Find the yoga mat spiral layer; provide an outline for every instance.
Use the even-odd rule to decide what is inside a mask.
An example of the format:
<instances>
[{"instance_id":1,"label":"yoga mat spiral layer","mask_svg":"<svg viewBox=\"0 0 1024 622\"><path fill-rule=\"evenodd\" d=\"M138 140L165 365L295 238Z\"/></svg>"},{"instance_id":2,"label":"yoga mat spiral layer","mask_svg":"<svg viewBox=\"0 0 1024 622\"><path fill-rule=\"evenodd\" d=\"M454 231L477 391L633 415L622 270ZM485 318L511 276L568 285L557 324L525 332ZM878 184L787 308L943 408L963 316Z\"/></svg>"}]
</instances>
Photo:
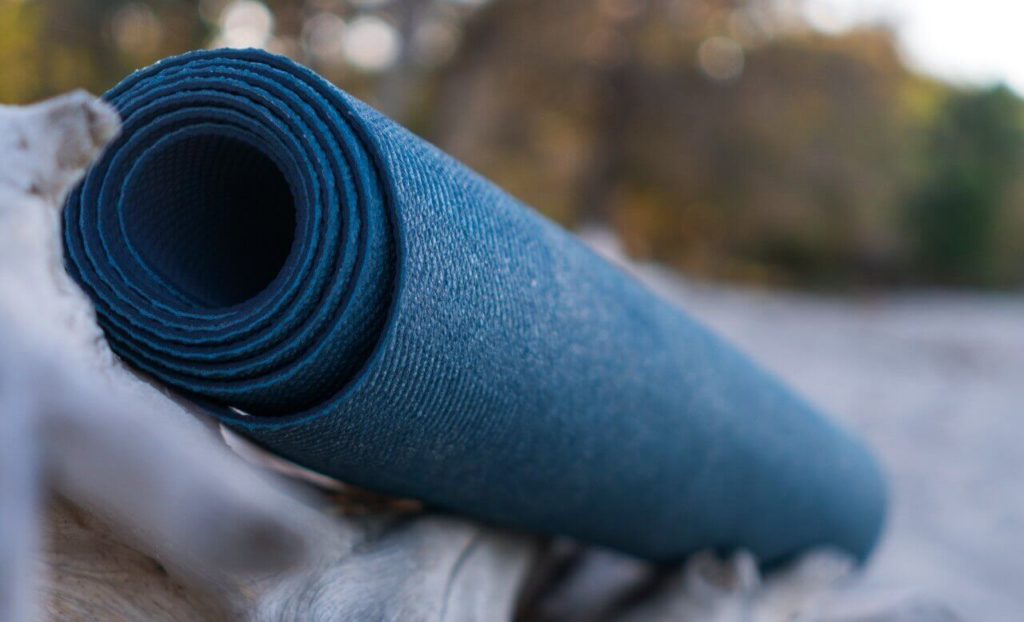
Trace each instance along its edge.
<instances>
[{"instance_id":1,"label":"yoga mat spiral layer","mask_svg":"<svg viewBox=\"0 0 1024 622\"><path fill-rule=\"evenodd\" d=\"M745 548L771 563L817 545L837 546L863 559L878 539L886 494L877 465L861 443L824 418L740 353L559 228L424 141L294 62L253 49L192 52L133 74L105 96L123 115L124 131L70 196L65 209L66 264L93 302L112 348L132 365L203 405L224 423L296 463L372 490L424 500L433 506L508 526L571 536L656 560L677 561L695 550Z\"/></svg>"}]
</instances>

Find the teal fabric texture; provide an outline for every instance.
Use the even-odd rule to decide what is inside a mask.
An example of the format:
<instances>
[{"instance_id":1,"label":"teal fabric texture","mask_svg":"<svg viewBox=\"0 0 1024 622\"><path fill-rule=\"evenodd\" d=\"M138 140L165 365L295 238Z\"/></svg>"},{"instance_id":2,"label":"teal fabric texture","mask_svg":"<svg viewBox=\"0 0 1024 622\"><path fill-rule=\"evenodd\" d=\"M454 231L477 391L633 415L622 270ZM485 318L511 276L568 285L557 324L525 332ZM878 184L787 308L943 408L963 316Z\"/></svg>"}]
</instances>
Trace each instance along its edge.
<instances>
[{"instance_id":1,"label":"teal fabric texture","mask_svg":"<svg viewBox=\"0 0 1024 622\"><path fill-rule=\"evenodd\" d=\"M835 546L863 560L880 537L887 494L879 466L863 443L824 417L737 350L558 227L434 147L293 61L256 50L216 50L175 56L130 76L105 96L123 115L123 131L68 199L64 214L66 267L94 302L112 349L132 365L203 406L225 424L298 464L372 490L425 500L430 506L505 526L572 537L658 561L675 562L700 549L747 549L769 564L815 546Z\"/></svg>"}]
</instances>

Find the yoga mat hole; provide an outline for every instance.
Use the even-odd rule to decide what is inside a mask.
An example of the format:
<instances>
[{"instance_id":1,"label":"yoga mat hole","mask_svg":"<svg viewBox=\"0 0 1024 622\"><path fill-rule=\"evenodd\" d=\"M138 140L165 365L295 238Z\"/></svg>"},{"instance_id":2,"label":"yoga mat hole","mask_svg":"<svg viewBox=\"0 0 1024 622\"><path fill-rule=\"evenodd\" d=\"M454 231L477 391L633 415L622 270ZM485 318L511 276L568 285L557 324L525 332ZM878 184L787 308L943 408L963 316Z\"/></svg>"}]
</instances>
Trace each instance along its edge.
<instances>
[{"instance_id":1,"label":"yoga mat hole","mask_svg":"<svg viewBox=\"0 0 1024 622\"><path fill-rule=\"evenodd\" d=\"M254 297L267 287L281 271L291 249L295 233L295 205L288 181L276 164L259 149L243 141L214 133L194 134L150 151L137 166L126 187L124 223L127 235L143 263L194 304L210 308L234 306Z\"/></svg>"}]
</instances>

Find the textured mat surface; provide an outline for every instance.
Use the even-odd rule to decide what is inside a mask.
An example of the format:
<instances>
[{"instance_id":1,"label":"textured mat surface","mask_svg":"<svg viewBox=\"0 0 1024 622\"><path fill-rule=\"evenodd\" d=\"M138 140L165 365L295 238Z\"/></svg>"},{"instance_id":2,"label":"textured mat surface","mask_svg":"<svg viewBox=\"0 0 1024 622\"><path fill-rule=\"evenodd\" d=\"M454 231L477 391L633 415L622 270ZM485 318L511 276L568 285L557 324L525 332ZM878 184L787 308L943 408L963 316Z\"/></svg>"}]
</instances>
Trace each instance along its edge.
<instances>
[{"instance_id":1,"label":"textured mat surface","mask_svg":"<svg viewBox=\"0 0 1024 622\"><path fill-rule=\"evenodd\" d=\"M124 117L124 132L69 198L65 214L66 260L70 271L96 303L99 319L114 349L130 363L198 401L227 424L292 460L346 481L505 525L576 537L654 559L676 560L697 549L745 547L769 562L811 546L833 545L863 558L877 539L886 505L883 480L868 451L728 345L562 230L450 158L309 71L285 59L256 51L220 51L174 57L129 77L106 96Z\"/></svg>"}]
</instances>

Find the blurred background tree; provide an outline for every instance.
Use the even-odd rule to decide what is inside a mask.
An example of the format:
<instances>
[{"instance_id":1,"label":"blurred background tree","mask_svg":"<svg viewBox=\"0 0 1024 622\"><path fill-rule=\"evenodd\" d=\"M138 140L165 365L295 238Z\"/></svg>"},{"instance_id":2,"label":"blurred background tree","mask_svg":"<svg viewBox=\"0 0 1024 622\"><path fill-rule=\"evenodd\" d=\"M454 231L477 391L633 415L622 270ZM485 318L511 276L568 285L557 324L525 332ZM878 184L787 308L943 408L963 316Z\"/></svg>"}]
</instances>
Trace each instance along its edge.
<instances>
[{"instance_id":1,"label":"blurred background tree","mask_svg":"<svg viewBox=\"0 0 1024 622\"><path fill-rule=\"evenodd\" d=\"M1011 193L1020 175L1022 139L1020 101L1007 89L1002 86L980 91L949 93L930 131L924 156L928 173L911 205L912 220L908 227L915 240L916 266L925 277L952 285L973 284L1006 285L1018 280L1024 256L1020 251L1021 238L1001 240L1000 231L1014 229L1013 216L1022 198Z\"/></svg>"},{"instance_id":2,"label":"blurred background tree","mask_svg":"<svg viewBox=\"0 0 1024 622\"><path fill-rule=\"evenodd\" d=\"M558 221L575 228L613 229L631 256L664 263L696 277L811 288L856 288L907 285L1019 287L1024 281L1023 101L1005 87L978 89L954 86L912 72L900 58L891 29L877 25L829 35L811 28L802 5L792 0L37 0L0 0L0 96L5 103L31 101L78 86L100 93L134 69L171 54L201 47L261 47L295 58L399 120Z\"/></svg>"}]
</instances>

